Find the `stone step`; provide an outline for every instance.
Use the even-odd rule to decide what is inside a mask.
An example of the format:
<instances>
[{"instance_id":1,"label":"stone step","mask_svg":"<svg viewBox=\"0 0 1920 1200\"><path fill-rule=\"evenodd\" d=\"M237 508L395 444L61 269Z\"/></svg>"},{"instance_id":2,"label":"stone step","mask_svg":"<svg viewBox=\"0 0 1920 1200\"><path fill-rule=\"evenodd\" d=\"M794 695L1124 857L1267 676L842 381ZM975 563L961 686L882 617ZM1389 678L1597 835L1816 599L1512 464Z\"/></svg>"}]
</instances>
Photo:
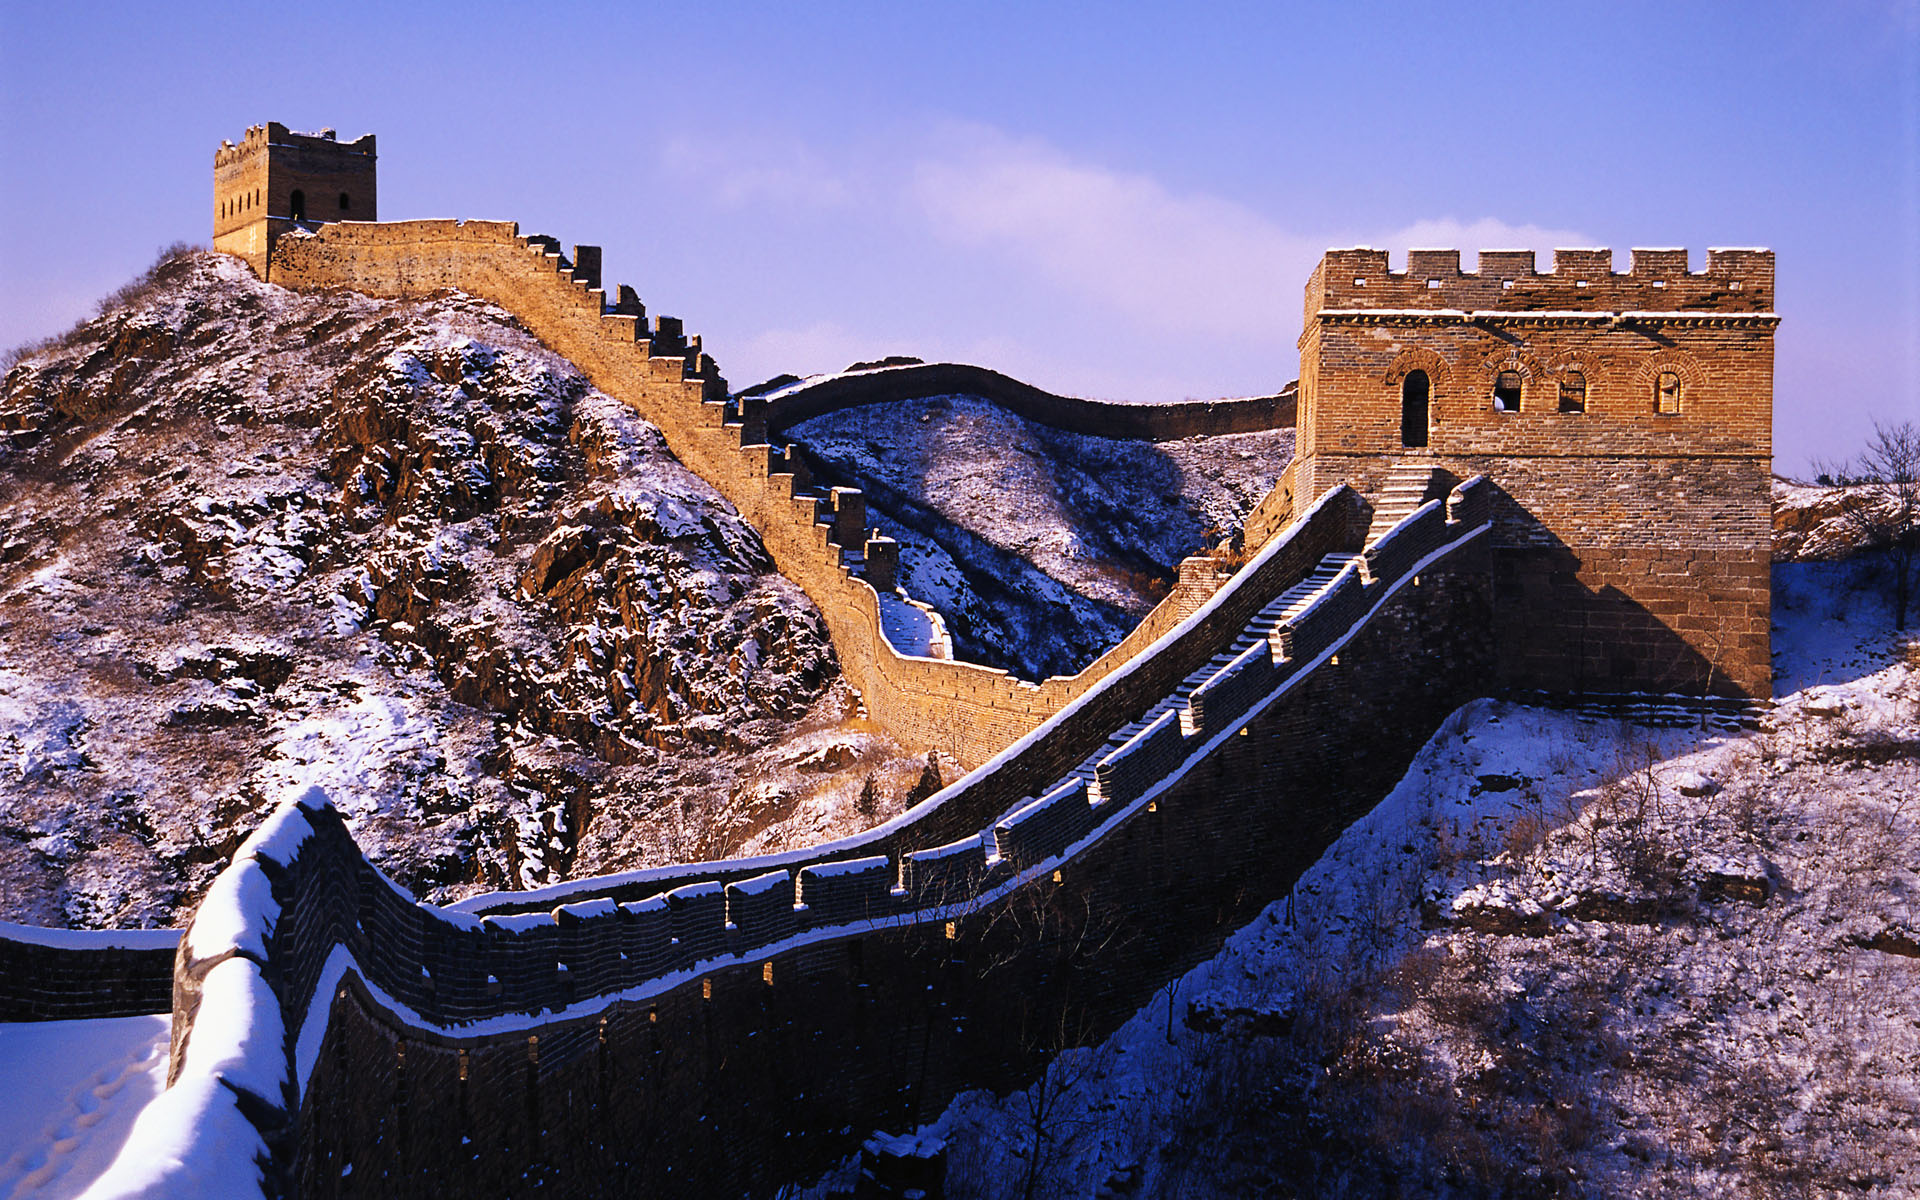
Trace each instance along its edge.
<instances>
[{"instance_id":1,"label":"stone step","mask_svg":"<svg viewBox=\"0 0 1920 1200\"><path fill-rule=\"evenodd\" d=\"M1247 624L1229 649L1221 652L1183 679L1178 686L1135 720L1110 733L1101 747L1045 790L1049 790L1078 779L1088 782L1090 799L1098 800L1096 764L1170 711L1180 711L1183 730L1192 731L1192 719L1188 702L1193 692L1247 650L1267 640L1274 625L1299 613L1324 591L1357 556L1350 553L1333 553L1323 556L1305 577L1273 599Z\"/></svg>"}]
</instances>

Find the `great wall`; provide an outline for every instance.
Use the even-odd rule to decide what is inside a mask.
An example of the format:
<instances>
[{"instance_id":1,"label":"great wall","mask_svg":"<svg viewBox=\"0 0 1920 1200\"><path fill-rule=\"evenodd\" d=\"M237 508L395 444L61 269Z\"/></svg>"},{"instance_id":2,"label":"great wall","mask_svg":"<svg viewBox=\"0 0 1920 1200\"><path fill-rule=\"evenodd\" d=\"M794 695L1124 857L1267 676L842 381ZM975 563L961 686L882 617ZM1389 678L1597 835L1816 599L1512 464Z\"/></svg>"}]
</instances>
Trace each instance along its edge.
<instances>
[{"instance_id":1,"label":"great wall","mask_svg":"<svg viewBox=\"0 0 1920 1200\"><path fill-rule=\"evenodd\" d=\"M370 866L323 795L290 797L234 856L182 939L0 931L0 1007L9 1019L152 1010L167 979L174 1022L170 1088L156 1103L197 1118L139 1187L108 1173L99 1195L182 1195L260 1167L264 1194L758 1194L809 1176L853 1151L868 1132L931 1120L959 1090L1019 1085L1058 1050L1096 1040L1292 885L1344 825L1382 796L1447 712L1494 687L1580 693L1670 688L1764 698L1772 260L1767 252L1715 253L1698 276L1673 252L1636 252L1631 272L1615 276L1604 252L1560 252L1552 273L1498 251L1461 273L1457 253L1417 252L1400 273L1377 251L1331 251L1308 284L1295 461L1243 530L1244 566L1190 558L1173 592L1126 639L1076 676L1029 682L967 663L899 655L880 632L878 591L892 587L892 544L870 535L858 492L818 488L779 430L830 408L957 390L983 392L1042 421L1108 420L1097 408L950 363L881 368L733 397L696 340L621 287L609 305L595 249L524 237L508 222L296 222L282 203L230 237L270 283L415 298L454 288L496 303L647 420L759 530L777 566L812 597L872 718L906 745L947 750L971 770L943 791L865 834L799 852L585 879L436 909L416 902ZM1138 411L1137 437L1233 431L1293 419L1293 394Z\"/></svg>"}]
</instances>

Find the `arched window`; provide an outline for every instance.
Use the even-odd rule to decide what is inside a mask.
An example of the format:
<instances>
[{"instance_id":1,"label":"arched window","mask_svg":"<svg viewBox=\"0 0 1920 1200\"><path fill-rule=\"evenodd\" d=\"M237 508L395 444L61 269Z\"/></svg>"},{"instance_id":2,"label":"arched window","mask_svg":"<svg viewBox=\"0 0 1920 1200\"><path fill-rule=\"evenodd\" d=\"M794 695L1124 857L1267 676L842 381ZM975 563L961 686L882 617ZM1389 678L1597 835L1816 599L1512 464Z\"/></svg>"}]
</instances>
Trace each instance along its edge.
<instances>
[{"instance_id":1,"label":"arched window","mask_svg":"<svg viewBox=\"0 0 1920 1200\"><path fill-rule=\"evenodd\" d=\"M306 220L305 197L302 189L294 189L291 194L290 201L290 214L292 219L296 221Z\"/></svg>"},{"instance_id":2,"label":"arched window","mask_svg":"<svg viewBox=\"0 0 1920 1200\"><path fill-rule=\"evenodd\" d=\"M1493 392L1494 407L1496 411L1509 412L1520 411L1523 380L1522 374L1516 370L1502 370L1496 376Z\"/></svg>"},{"instance_id":3,"label":"arched window","mask_svg":"<svg viewBox=\"0 0 1920 1200\"><path fill-rule=\"evenodd\" d=\"M339 210L343 212L350 211L350 199L349 194L342 191L339 195Z\"/></svg>"},{"instance_id":4,"label":"arched window","mask_svg":"<svg viewBox=\"0 0 1920 1200\"><path fill-rule=\"evenodd\" d=\"M1401 438L1403 447L1419 448L1428 446L1430 414L1430 379L1424 370L1413 370L1403 379L1402 392Z\"/></svg>"},{"instance_id":5,"label":"arched window","mask_svg":"<svg viewBox=\"0 0 1920 1200\"><path fill-rule=\"evenodd\" d=\"M1676 372L1664 371L1657 376L1655 388L1656 413L1662 415L1675 415L1681 413L1682 383L1680 377Z\"/></svg>"},{"instance_id":6,"label":"arched window","mask_svg":"<svg viewBox=\"0 0 1920 1200\"><path fill-rule=\"evenodd\" d=\"M1564 373L1561 378L1559 388L1559 411L1563 413L1584 413L1586 409L1587 386L1583 372L1575 370Z\"/></svg>"}]
</instances>

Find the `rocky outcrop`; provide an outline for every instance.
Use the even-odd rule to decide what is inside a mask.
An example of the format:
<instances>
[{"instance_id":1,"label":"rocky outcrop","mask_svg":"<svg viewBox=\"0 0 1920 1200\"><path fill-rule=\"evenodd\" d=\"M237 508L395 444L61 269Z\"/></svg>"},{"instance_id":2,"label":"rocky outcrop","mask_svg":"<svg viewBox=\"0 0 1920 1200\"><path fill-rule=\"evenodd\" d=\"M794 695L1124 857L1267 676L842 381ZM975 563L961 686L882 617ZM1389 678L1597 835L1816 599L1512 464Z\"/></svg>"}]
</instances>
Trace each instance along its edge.
<instances>
[{"instance_id":1,"label":"rocky outcrop","mask_svg":"<svg viewBox=\"0 0 1920 1200\"><path fill-rule=\"evenodd\" d=\"M415 303L293 293L259 283L236 259L189 253L168 258L99 317L10 366L0 408L0 915L51 925L169 923L258 818L274 782L298 773L332 774L355 832L382 868L422 895L439 898L678 857L686 831L762 782L789 788L797 803L824 790L854 794L868 773L911 780L922 760L902 760L889 741L862 732L840 769L806 778L779 766L799 737L812 748L852 715L819 613L774 567L754 530L712 489L673 460L656 429L601 393L497 308L457 294Z\"/></svg>"}]
</instances>

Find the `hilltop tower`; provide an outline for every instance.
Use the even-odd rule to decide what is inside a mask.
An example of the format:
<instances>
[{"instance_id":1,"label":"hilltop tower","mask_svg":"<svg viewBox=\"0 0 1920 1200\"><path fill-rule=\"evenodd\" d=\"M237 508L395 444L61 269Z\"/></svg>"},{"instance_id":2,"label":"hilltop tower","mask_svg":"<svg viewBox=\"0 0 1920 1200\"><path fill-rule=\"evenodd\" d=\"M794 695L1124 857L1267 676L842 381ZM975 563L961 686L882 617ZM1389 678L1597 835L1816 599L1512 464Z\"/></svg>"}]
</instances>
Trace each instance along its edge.
<instances>
[{"instance_id":1,"label":"hilltop tower","mask_svg":"<svg viewBox=\"0 0 1920 1200\"><path fill-rule=\"evenodd\" d=\"M1308 281L1301 349L1297 455L1289 476L1296 513L1337 483L1352 483L1390 516L1435 493L1448 476L1487 475L1497 487L1496 592L1501 685L1515 691L1589 692L1672 691L1770 696L1770 502L1774 257L1768 250L1712 249L1703 272L1691 273L1685 250L1633 250L1630 271L1615 274L1610 250L1556 250L1552 271L1539 272L1532 251L1482 251L1476 272L1462 272L1457 250L1413 250L1405 272L1390 272L1383 250L1328 251Z\"/></svg>"},{"instance_id":2,"label":"hilltop tower","mask_svg":"<svg viewBox=\"0 0 1920 1200\"><path fill-rule=\"evenodd\" d=\"M223 142L215 154L213 248L245 258L263 279L268 276L268 254L276 237L296 226L311 228L326 221L377 221L375 136L369 133L350 143L339 142L331 128L316 134L294 133L277 122L248 128L241 143Z\"/></svg>"}]
</instances>

